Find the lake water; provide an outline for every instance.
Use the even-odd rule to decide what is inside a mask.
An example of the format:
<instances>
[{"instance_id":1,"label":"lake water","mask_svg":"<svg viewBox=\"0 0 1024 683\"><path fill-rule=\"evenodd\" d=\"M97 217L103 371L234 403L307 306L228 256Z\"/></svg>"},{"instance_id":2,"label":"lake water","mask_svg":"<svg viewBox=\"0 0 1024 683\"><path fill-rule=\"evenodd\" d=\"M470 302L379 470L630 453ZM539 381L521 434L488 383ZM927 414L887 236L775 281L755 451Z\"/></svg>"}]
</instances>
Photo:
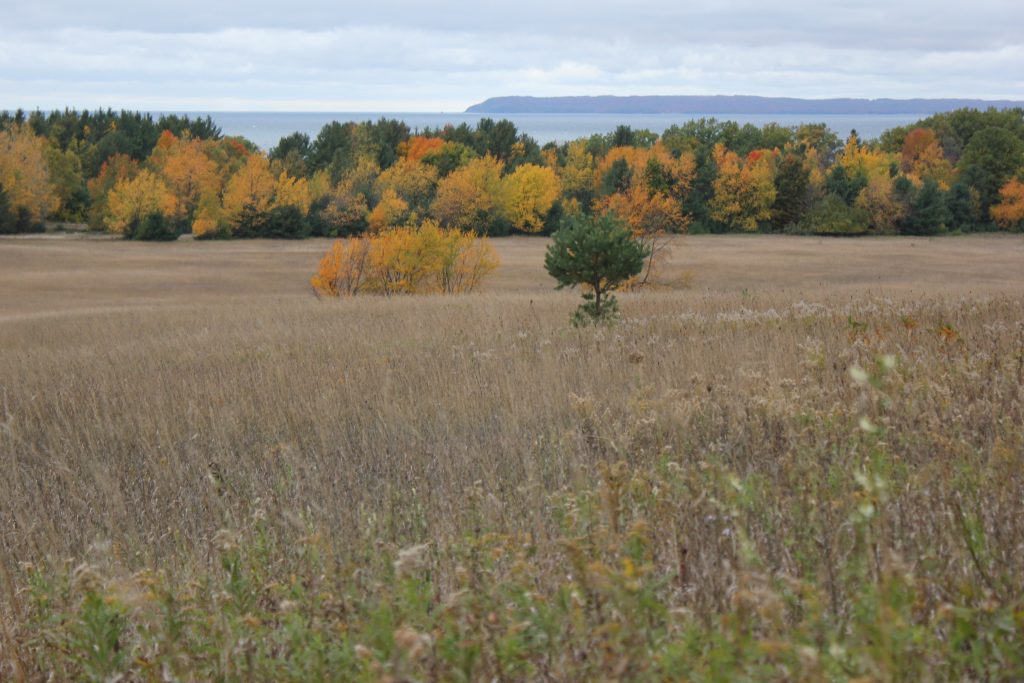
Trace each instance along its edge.
<instances>
[{"instance_id":1,"label":"lake water","mask_svg":"<svg viewBox=\"0 0 1024 683\"><path fill-rule=\"evenodd\" d=\"M591 135L609 133L622 123L637 129L648 129L659 134L672 125L711 115L663 114L501 114L377 112L178 112L212 117L226 135L242 135L265 150L275 146L281 138L295 132L307 133L313 140L325 124L336 120L341 122L375 120L384 117L403 120L414 130L466 123L473 127L481 118L488 116L496 120L506 118L514 122L519 130L530 135L542 145L550 141L561 142ZM753 115L721 114L712 116L718 119L760 126L772 121L788 127L805 123L825 123L843 139L854 129L864 139L875 138L887 129L912 123L930 114L924 113L918 115Z\"/></svg>"}]
</instances>

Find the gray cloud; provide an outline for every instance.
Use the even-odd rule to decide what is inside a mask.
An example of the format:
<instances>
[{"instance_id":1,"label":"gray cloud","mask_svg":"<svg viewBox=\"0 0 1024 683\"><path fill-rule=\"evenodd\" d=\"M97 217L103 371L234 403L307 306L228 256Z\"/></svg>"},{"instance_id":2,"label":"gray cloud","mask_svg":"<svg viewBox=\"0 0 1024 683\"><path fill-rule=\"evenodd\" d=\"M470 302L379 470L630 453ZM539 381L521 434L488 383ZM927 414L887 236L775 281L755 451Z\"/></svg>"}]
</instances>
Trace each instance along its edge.
<instances>
[{"instance_id":1,"label":"gray cloud","mask_svg":"<svg viewBox=\"0 0 1024 683\"><path fill-rule=\"evenodd\" d=\"M259 2L233 6L188 0L156 6L124 0L89 4L63 1L22 3L8 10L0 34L0 107L121 106L148 108L453 110L495 94L751 94L817 97L839 96L890 97L940 96L1024 98L1024 39L1019 35L1024 13L1018 2L833 2L812 8L796 2L709 1L694 7L662 0L639 0L626 7L623 3L453 2L441 7L395 0L340 6L321 1Z\"/></svg>"}]
</instances>

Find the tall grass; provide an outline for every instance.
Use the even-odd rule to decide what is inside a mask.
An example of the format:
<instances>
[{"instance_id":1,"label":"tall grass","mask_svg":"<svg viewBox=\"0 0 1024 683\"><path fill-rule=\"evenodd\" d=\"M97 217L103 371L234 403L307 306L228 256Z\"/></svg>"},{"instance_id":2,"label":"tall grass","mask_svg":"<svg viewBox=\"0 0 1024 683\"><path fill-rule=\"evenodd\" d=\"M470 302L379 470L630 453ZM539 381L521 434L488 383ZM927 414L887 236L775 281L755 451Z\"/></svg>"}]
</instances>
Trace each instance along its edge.
<instances>
[{"instance_id":1,"label":"tall grass","mask_svg":"<svg viewBox=\"0 0 1024 683\"><path fill-rule=\"evenodd\" d=\"M461 680L1018 680L1024 676L1024 431L1024 304L1017 298L888 300L864 296L808 302L782 295L629 294L617 327L576 330L566 324L574 297L506 295L204 307L11 322L0 329L0 535L3 620L0 678L15 680Z\"/></svg>"}]
</instances>

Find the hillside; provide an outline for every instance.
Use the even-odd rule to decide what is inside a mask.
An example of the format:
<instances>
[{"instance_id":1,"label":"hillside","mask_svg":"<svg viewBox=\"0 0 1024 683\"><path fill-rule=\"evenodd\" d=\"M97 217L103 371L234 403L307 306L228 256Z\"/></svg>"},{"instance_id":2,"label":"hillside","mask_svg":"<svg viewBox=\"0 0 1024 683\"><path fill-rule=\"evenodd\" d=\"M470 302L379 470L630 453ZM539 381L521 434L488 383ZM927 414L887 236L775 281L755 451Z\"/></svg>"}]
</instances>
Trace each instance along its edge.
<instances>
[{"instance_id":1,"label":"hillside","mask_svg":"<svg viewBox=\"0 0 1024 683\"><path fill-rule=\"evenodd\" d=\"M826 99L808 99L730 95L700 96L591 96L545 97L513 96L491 98L467 108L466 113L490 113L513 114L519 113L624 114L657 114L676 113L699 114L889 114L930 114L951 111L962 108L1008 108L1024 106L1024 102L1003 100L949 99L864 99L848 98Z\"/></svg>"}]
</instances>

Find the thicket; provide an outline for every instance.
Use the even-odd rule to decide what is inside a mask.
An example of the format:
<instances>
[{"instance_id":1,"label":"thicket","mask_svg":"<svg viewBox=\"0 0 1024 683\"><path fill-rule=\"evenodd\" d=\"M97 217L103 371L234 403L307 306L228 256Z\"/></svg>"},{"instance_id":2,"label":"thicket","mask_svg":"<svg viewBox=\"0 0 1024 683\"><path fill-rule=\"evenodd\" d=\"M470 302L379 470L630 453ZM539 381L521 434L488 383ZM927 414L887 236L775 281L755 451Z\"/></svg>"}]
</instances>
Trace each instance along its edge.
<instances>
[{"instance_id":1,"label":"thicket","mask_svg":"<svg viewBox=\"0 0 1024 683\"><path fill-rule=\"evenodd\" d=\"M963 109L885 132L877 141L864 141L853 132L844 141L820 123L789 128L770 123L761 128L705 118L670 127L660 135L623 126L609 134L541 146L506 120L481 119L478 124L414 131L397 119L327 124L314 139L298 132L284 138L266 155L242 138L225 138L209 118L160 117L128 112L17 112L0 114L0 177L13 211L24 209L33 225L46 219L88 221L94 229L116 231L156 211L200 237L267 237L350 236L371 229L413 226L430 217L442 225L494 236L515 232L554 232L564 215L616 215L658 255L658 237L667 233L752 231L833 234L938 234L946 232L1022 228L1018 185L1024 168L1024 111Z\"/></svg>"},{"instance_id":2,"label":"thicket","mask_svg":"<svg viewBox=\"0 0 1024 683\"><path fill-rule=\"evenodd\" d=\"M434 222L427 221L415 228L391 228L375 234L336 241L320 262L317 273L310 281L316 293L328 296L351 296L364 293L377 293L386 295L436 293L452 294L473 292L498 265L498 257L487 239L455 229L442 229Z\"/></svg>"}]
</instances>

